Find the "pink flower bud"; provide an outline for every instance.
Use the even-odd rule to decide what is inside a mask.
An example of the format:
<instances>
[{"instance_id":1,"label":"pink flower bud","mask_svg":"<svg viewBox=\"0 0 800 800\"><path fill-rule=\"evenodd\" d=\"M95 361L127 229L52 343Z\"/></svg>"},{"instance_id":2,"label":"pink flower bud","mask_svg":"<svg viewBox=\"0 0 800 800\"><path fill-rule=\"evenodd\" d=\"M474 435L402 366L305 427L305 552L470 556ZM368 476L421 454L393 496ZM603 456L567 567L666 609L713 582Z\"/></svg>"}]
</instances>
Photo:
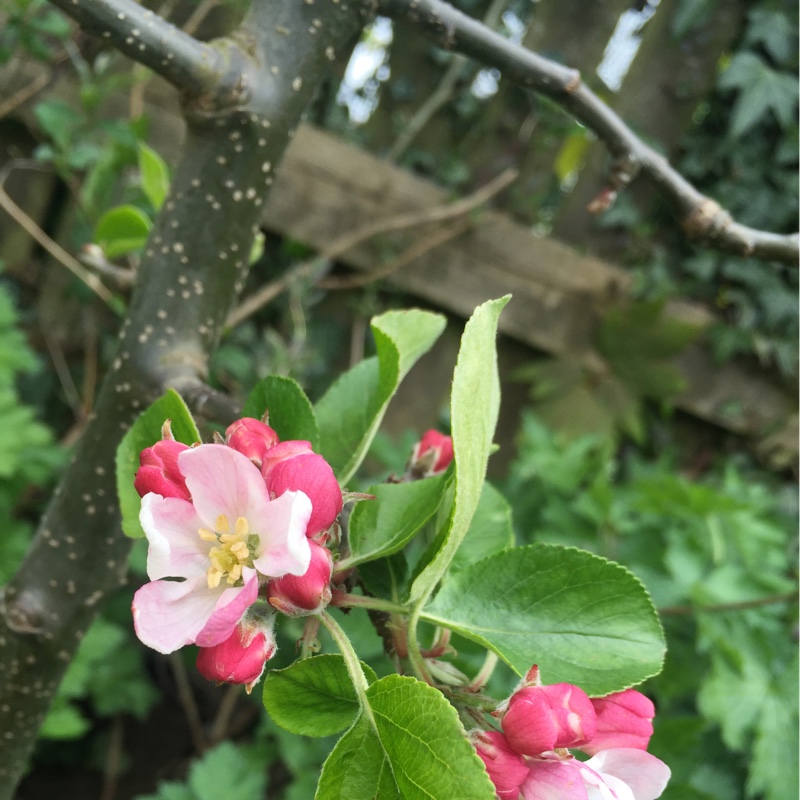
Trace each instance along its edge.
<instances>
[{"instance_id":1,"label":"pink flower bud","mask_svg":"<svg viewBox=\"0 0 800 800\"><path fill-rule=\"evenodd\" d=\"M226 444L248 457L256 466L261 467L265 453L270 448L278 444L279 440L278 434L265 423L253 418L245 417L234 422L226 429Z\"/></svg>"},{"instance_id":2,"label":"pink flower bud","mask_svg":"<svg viewBox=\"0 0 800 800\"><path fill-rule=\"evenodd\" d=\"M238 624L229 638L218 645L199 648L196 666L201 675L209 680L222 683L244 684L248 694L260 678L267 662L275 654L276 646L271 624L251 623L244 621Z\"/></svg>"},{"instance_id":3,"label":"pink flower bud","mask_svg":"<svg viewBox=\"0 0 800 800\"><path fill-rule=\"evenodd\" d=\"M516 800L519 796L519 787L528 775L529 767L521 755L511 749L506 738L500 731L480 731L471 733L470 738L479 756L483 760L488 774L495 788L499 800Z\"/></svg>"},{"instance_id":4,"label":"pink flower bud","mask_svg":"<svg viewBox=\"0 0 800 800\"><path fill-rule=\"evenodd\" d=\"M313 540L309 540L311 551L310 565L306 573L301 576L287 575L269 582L267 589L267 596L270 604L288 616L305 616L317 613L327 606L331 599L330 583L333 563L331 554L327 549Z\"/></svg>"},{"instance_id":5,"label":"pink flower bud","mask_svg":"<svg viewBox=\"0 0 800 800\"><path fill-rule=\"evenodd\" d=\"M508 707L502 718L502 727L511 746L518 753L533 756L558 748L577 747L591 740L595 732L595 711L589 698L582 690L572 684L561 684L526 686L513 694L508 701Z\"/></svg>"},{"instance_id":6,"label":"pink flower bud","mask_svg":"<svg viewBox=\"0 0 800 800\"><path fill-rule=\"evenodd\" d=\"M301 441L285 441L269 449L265 455L262 465L262 471L268 490L277 497L290 490L303 492L311 499L312 511L306 533L311 537L331 526L342 509L343 504L342 493L332 469L322 456L313 453L309 442Z\"/></svg>"},{"instance_id":7,"label":"pink flower bud","mask_svg":"<svg viewBox=\"0 0 800 800\"><path fill-rule=\"evenodd\" d=\"M434 430L428 430L415 446L409 461L408 470L416 476L429 477L444 472L452 461L454 456L452 438Z\"/></svg>"},{"instance_id":8,"label":"pink flower bud","mask_svg":"<svg viewBox=\"0 0 800 800\"><path fill-rule=\"evenodd\" d=\"M653 703L646 696L635 690L630 689L600 698L591 699L596 715L596 732L589 742L580 748L592 756L600 751L615 748L628 748L646 750L653 731L652 721L655 711Z\"/></svg>"},{"instance_id":9,"label":"pink flower bud","mask_svg":"<svg viewBox=\"0 0 800 800\"><path fill-rule=\"evenodd\" d=\"M191 500L190 492L186 486L184 477L178 469L177 462L178 455L189 448L185 444L169 439L165 439L142 451L140 455L140 467L134 478L134 485L137 492L142 497L151 492L167 498L178 498L186 500Z\"/></svg>"}]
</instances>

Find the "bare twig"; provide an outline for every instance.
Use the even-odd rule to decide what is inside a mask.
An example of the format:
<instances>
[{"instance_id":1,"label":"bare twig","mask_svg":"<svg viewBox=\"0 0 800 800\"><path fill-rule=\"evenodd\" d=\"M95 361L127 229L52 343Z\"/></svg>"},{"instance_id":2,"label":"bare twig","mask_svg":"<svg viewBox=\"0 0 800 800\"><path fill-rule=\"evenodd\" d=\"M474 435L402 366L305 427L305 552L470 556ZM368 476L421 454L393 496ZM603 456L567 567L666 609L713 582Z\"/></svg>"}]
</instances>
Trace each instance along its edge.
<instances>
[{"instance_id":1,"label":"bare twig","mask_svg":"<svg viewBox=\"0 0 800 800\"><path fill-rule=\"evenodd\" d=\"M388 152L389 159L396 161L403 155L420 132L437 112L452 98L454 91L468 61L467 57L456 53L435 89L417 110L405 125L402 132ZM484 16L483 24L490 28L494 28L499 20L501 14L507 5L507 0L494 0Z\"/></svg>"},{"instance_id":2,"label":"bare twig","mask_svg":"<svg viewBox=\"0 0 800 800\"><path fill-rule=\"evenodd\" d=\"M65 397L75 417L79 422L84 419L83 408L79 391L70 372L61 346L48 329L47 325L39 326Z\"/></svg>"},{"instance_id":3,"label":"bare twig","mask_svg":"<svg viewBox=\"0 0 800 800\"><path fill-rule=\"evenodd\" d=\"M241 685L235 684L230 684L226 688L219 706L209 734L209 744L212 746L217 743L228 737L229 728L232 716L241 695L242 689Z\"/></svg>"},{"instance_id":4,"label":"bare twig","mask_svg":"<svg viewBox=\"0 0 800 800\"><path fill-rule=\"evenodd\" d=\"M4 186L9 173L16 168L28 168L41 169L42 165L37 162L22 160L14 160L0 171L0 207L13 219L54 258L76 276L110 307L114 309L114 300L113 296L97 277L88 271L74 258L43 231L13 200L6 192Z\"/></svg>"},{"instance_id":5,"label":"bare twig","mask_svg":"<svg viewBox=\"0 0 800 800\"><path fill-rule=\"evenodd\" d=\"M715 613L744 610L797 600L797 591L771 595L746 601L709 605L705 606L699 605L671 606L659 609L659 614L663 616L671 616L688 615L704 613Z\"/></svg>"},{"instance_id":6,"label":"bare twig","mask_svg":"<svg viewBox=\"0 0 800 800\"><path fill-rule=\"evenodd\" d=\"M420 239L401 252L398 256L377 269L364 274L339 277L334 276L321 279L316 284L319 288L337 290L358 288L378 280L385 278L399 270L431 250L455 238L473 227L473 222L468 218L462 218L451 225L437 230L427 236Z\"/></svg>"},{"instance_id":7,"label":"bare twig","mask_svg":"<svg viewBox=\"0 0 800 800\"><path fill-rule=\"evenodd\" d=\"M549 60L507 40L478 21L464 14L442 0L380 0L381 12L393 17L405 17L417 24L442 47L455 50L497 68L507 77L534 91L549 97L575 118L597 134L615 159L613 191L630 182L640 172L655 182L664 196L670 201L687 236L705 245L736 254L776 260L796 266L800 252L799 234L781 235L754 229L738 223L715 201L703 195L659 154L636 136L617 114L583 83L579 72Z\"/></svg>"},{"instance_id":8,"label":"bare twig","mask_svg":"<svg viewBox=\"0 0 800 800\"><path fill-rule=\"evenodd\" d=\"M201 718L189 680L185 666L179 652L168 655L176 683L178 698L184 712L195 752L199 754L205 750L206 744Z\"/></svg>"},{"instance_id":9,"label":"bare twig","mask_svg":"<svg viewBox=\"0 0 800 800\"><path fill-rule=\"evenodd\" d=\"M103 776L103 784L99 800L114 800L118 785L118 779L121 771L123 746L124 726L124 716L119 712L113 719L109 737Z\"/></svg>"},{"instance_id":10,"label":"bare twig","mask_svg":"<svg viewBox=\"0 0 800 800\"><path fill-rule=\"evenodd\" d=\"M417 212L411 212L377 220L336 238L319 256L297 265L283 277L266 285L242 302L228 317L227 326L234 327L272 301L296 281L309 276L343 253L377 235L390 232L394 232L430 223L441 222L464 216L485 203L513 182L517 176L517 171L509 168L475 192L451 204ZM363 279L357 278L351 286L362 285L376 279L375 272ZM324 288L349 288L343 285L329 286L323 281L317 281ZM408 262L398 265L392 261L386 275ZM426 252L429 247L420 252Z\"/></svg>"},{"instance_id":11,"label":"bare twig","mask_svg":"<svg viewBox=\"0 0 800 800\"><path fill-rule=\"evenodd\" d=\"M52 68L67 59L67 54L63 52L55 55L51 63L51 68L43 72L28 83L0 104L0 119L6 116L19 106L25 103L48 85L53 78L55 72Z\"/></svg>"}]
</instances>

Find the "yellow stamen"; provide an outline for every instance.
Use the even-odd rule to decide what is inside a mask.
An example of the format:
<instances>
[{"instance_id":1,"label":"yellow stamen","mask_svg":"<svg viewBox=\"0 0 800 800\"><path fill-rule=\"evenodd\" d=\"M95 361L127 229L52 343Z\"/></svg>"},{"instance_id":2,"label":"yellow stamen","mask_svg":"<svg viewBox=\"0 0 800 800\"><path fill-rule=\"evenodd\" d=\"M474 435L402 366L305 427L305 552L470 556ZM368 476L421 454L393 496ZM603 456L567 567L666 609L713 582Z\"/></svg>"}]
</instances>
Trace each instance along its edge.
<instances>
[{"instance_id":1,"label":"yellow stamen","mask_svg":"<svg viewBox=\"0 0 800 800\"><path fill-rule=\"evenodd\" d=\"M217 542L217 536L215 532L209 530L201 527L198 531L199 537L205 541Z\"/></svg>"},{"instance_id":2,"label":"yellow stamen","mask_svg":"<svg viewBox=\"0 0 800 800\"><path fill-rule=\"evenodd\" d=\"M249 533L249 524L246 518L240 516L236 519L235 528L235 532L238 537L246 537Z\"/></svg>"},{"instance_id":3,"label":"yellow stamen","mask_svg":"<svg viewBox=\"0 0 800 800\"><path fill-rule=\"evenodd\" d=\"M216 528L217 532L224 534L229 533L230 529L229 522L227 516L221 513L217 518L216 523Z\"/></svg>"},{"instance_id":4,"label":"yellow stamen","mask_svg":"<svg viewBox=\"0 0 800 800\"><path fill-rule=\"evenodd\" d=\"M236 517L233 534L227 515L222 514L217 517L215 532L201 527L197 533L203 541L216 542L219 546L210 548L208 555L210 565L207 571L208 588L217 588L224 577L228 585L233 586L241 579L243 566L252 566L252 555L248 542L250 532L248 520L244 517Z\"/></svg>"}]
</instances>

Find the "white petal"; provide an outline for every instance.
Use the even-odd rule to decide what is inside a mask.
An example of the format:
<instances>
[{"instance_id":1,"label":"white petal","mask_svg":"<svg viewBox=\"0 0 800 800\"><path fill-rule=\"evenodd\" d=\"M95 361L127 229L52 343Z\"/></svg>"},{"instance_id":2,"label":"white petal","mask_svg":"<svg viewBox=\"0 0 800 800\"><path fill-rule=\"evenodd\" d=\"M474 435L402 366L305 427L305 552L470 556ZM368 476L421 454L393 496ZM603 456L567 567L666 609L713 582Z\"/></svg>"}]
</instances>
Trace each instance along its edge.
<instances>
[{"instance_id":1,"label":"white petal","mask_svg":"<svg viewBox=\"0 0 800 800\"><path fill-rule=\"evenodd\" d=\"M211 647L228 639L246 610L256 601L258 594L258 575L254 569L244 568L242 575L244 582L244 586L225 589L220 595L213 612L202 629L198 634L195 641L198 646Z\"/></svg>"},{"instance_id":2,"label":"white petal","mask_svg":"<svg viewBox=\"0 0 800 800\"><path fill-rule=\"evenodd\" d=\"M671 776L669 767L653 755L642 750L630 748L612 748L598 753L586 762L584 766L594 770L606 778L610 777L619 780L629 787L635 800L654 800L661 796Z\"/></svg>"},{"instance_id":3,"label":"white petal","mask_svg":"<svg viewBox=\"0 0 800 800\"><path fill-rule=\"evenodd\" d=\"M207 528L214 529L218 517L224 514L228 519L232 531L237 517L244 517L251 523L260 518L269 502L269 494L259 469L245 456L227 445L207 444L179 453L178 466L186 481L195 509Z\"/></svg>"},{"instance_id":4,"label":"white petal","mask_svg":"<svg viewBox=\"0 0 800 800\"><path fill-rule=\"evenodd\" d=\"M165 498L149 492L142 500L140 521L148 539L147 573L151 580L169 577L198 577L204 574L208 567L208 552L211 545L199 538L198 529L204 526L191 503L180 498Z\"/></svg>"},{"instance_id":5,"label":"white petal","mask_svg":"<svg viewBox=\"0 0 800 800\"><path fill-rule=\"evenodd\" d=\"M161 653L171 653L185 645L194 643L199 632L203 629L213 612L222 593L222 589L209 589L204 576L180 582L174 581L154 581L143 586L135 593L132 606L134 625L137 636L144 644Z\"/></svg>"},{"instance_id":6,"label":"white petal","mask_svg":"<svg viewBox=\"0 0 800 800\"><path fill-rule=\"evenodd\" d=\"M276 499L270 502L258 520L250 520L252 532L259 534L260 545L253 564L261 574L270 577L280 577L287 574L298 576L304 575L310 566L311 552L306 535L306 531L312 508L310 499L302 492L287 491Z\"/></svg>"}]
</instances>

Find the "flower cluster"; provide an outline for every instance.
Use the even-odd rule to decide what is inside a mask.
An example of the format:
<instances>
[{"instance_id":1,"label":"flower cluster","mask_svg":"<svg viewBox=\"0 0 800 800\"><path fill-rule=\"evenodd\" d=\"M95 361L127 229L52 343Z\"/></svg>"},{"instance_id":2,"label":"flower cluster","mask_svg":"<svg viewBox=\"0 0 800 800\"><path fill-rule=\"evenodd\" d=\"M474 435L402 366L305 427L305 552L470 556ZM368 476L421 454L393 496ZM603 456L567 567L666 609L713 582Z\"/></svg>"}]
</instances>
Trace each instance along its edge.
<instances>
[{"instance_id":1,"label":"flower cluster","mask_svg":"<svg viewBox=\"0 0 800 800\"><path fill-rule=\"evenodd\" d=\"M250 689L275 651L274 609L293 616L317 613L329 603L332 557L325 545L342 506L342 494L330 465L304 441L280 441L277 433L264 422L246 417L232 424L218 443L189 446L174 441L166 422L162 440L142 452L134 484L142 499L140 520L148 540L147 574L151 581L136 591L132 608L136 633L142 642L161 653L170 653L189 643L201 647L196 666L205 677L222 682L245 683Z\"/></svg>"},{"instance_id":2,"label":"flower cluster","mask_svg":"<svg viewBox=\"0 0 800 800\"><path fill-rule=\"evenodd\" d=\"M670 777L669 767L646 751L653 728L654 706L648 698L632 689L599 698L589 698L580 688L567 683L544 685L540 682L538 668L534 665L520 686L494 713L501 721L502 731L474 731L471 739L488 772L500 800L653 800L660 796ZM579 749L592 757L586 761L579 761L567 748Z\"/></svg>"}]
</instances>

